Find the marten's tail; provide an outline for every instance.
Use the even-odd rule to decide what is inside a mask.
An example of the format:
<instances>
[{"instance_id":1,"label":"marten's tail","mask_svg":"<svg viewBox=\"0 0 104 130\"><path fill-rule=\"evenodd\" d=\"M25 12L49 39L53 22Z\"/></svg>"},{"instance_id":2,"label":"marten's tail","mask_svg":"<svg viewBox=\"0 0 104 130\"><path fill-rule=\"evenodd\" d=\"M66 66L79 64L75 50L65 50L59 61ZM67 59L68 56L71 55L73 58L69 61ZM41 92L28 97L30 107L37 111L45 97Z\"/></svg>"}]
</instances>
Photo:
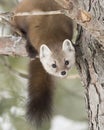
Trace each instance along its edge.
<instances>
[{"instance_id":1,"label":"marten's tail","mask_svg":"<svg viewBox=\"0 0 104 130\"><path fill-rule=\"evenodd\" d=\"M40 126L43 121L49 119L50 119L50 117L52 113L52 102L53 88L54 90L53 85L53 83L51 77L44 69L39 59L35 59L37 60L32 60L30 63L29 74L30 72L29 78L28 95L27 112L27 116L30 122L34 123L35 122L37 126Z\"/></svg>"}]
</instances>

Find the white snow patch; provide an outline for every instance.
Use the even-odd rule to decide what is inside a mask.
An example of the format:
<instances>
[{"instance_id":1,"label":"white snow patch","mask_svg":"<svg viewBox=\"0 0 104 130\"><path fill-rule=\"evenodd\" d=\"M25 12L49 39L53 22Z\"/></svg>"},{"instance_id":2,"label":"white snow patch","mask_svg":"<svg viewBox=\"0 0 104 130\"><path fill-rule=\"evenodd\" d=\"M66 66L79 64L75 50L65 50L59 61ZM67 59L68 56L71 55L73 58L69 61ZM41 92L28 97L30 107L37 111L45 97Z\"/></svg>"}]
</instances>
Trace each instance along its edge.
<instances>
[{"instance_id":1,"label":"white snow patch","mask_svg":"<svg viewBox=\"0 0 104 130\"><path fill-rule=\"evenodd\" d=\"M1 91L0 94L0 100L4 99L3 98L7 99L12 98L12 97L8 91Z\"/></svg>"},{"instance_id":2,"label":"white snow patch","mask_svg":"<svg viewBox=\"0 0 104 130\"><path fill-rule=\"evenodd\" d=\"M73 121L62 116L55 116L52 121L51 123L51 127L50 130L87 130L88 128L88 127L87 123L77 122Z\"/></svg>"},{"instance_id":3,"label":"white snow patch","mask_svg":"<svg viewBox=\"0 0 104 130\"><path fill-rule=\"evenodd\" d=\"M3 130L16 130L10 120L10 118L6 112L4 115L3 113L3 117L0 117L0 129Z\"/></svg>"},{"instance_id":4,"label":"white snow patch","mask_svg":"<svg viewBox=\"0 0 104 130\"><path fill-rule=\"evenodd\" d=\"M23 109L15 106L12 106L10 110L11 113L16 116L23 116L25 113Z\"/></svg>"}]
</instances>

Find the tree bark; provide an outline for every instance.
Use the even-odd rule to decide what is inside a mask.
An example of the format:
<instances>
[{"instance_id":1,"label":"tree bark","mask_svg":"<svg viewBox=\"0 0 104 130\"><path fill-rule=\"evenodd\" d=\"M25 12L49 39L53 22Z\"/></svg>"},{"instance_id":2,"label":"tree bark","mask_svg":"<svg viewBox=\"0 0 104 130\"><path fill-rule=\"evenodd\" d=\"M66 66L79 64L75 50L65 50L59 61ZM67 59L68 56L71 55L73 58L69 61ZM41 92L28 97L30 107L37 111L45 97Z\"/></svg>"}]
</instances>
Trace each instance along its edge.
<instances>
[{"instance_id":1,"label":"tree bark","mask_svg":"<svg viewBox=\"0 0 104 130\"><path fill-rule=\"evenodd\" d=\"M78 39L77 38L76 53L76 64L82 78L82 80L84 84L86 92L86 104L88 112L89 125L89 129L92 130L104 130L104 45L103 47L104 43L99 42L91 35L87 31L82 28L82 29L78 30L80 31L80 35ZM86 10L87 11L88 11L99 20L99 21L104 27L104 1L102 0L87 0L83 0L83 4Z\"/></svg>"},{"instance_id":2,"label":"tree bark","mask_svg":"<svg viewBox=\"0 0 104 130\"><path fill-rule=\"evenodd\" d=\"M104 19L103 16L101 21L100 21L98 17L96 16L98 15L93 14L96 12L91 11L90 12L91 8L94 8L91 6L95 4L95 6L99 5L95 3L97 3L97 0L92 0L92 3L91 0L54 0L57 2L61 5L64 9L63 13L67 16L71 18L77 23L79 24L84 28L89 31L89 33L93 36L99 41L100 41L100 43L104 42L104 26L103 26L104 24L102 24L104 20L103 19ZM101 10L100 8L101 12L104 6L104 4L103 4L100 6ZM97 9L95 7L94 11ZM97 12L99 11L98 9ZM103 43L102 45L104 46ZM102 3L104 3L103 1Z\"/></svg>"},{"instance_id":3,"label":"tree bark","mask_svg":"<svg viewBox=\"0 0 104 130\"><path fill-rule=\"evenodd\" d=\"M7 55L11 56L9 55L14 56L28 56L28 55L25 48L26 44L26 41L20 37L14 37L10 36L8 37L0 37L0 54L3 55Z\"/></svg>"},{"instance_id":4,"label":"tree bark","mask_svg":"<svg viewBox=\"0 0 104 130\"><path fill-rule=\"evenodd\" d=\"M79 29L81 28L78 29L79 35L75 46L76 52L76 65L81 76L83 83L85 87L86 93L86 104L88 112L89 125L89 129L92 130L104 130L104 1L102 0L55 0L65 8L69 9L69 14L68 12L67 15L68 17L72 16L73 19L74 20L81 25L82 25L83 28ZM73 14L74 12L77 14L78 10L79 9L84 10L85 14L86 14L87 11L90 14L91 18L89 21L84 21L80 19L81 22L78 21L78 15L77 15L76 15L76 19ZM95 20L92 21L92 27L91 31L88 26L89 25L91 25L90 23L92 19L92 15ZM99 31L96 34L98 35L93 34L93 30L103 30L99 33ZM71 1L74 8L71 8L70 10L70 7ZM83 14L82 16L79 18L83 18ZM85 18L87 16L84 16L84 17ZM77 9L75 9L76 6ZM85 26L86 23L86 28ZM97 29L96 27L97 24Z\"/></svg>"}]
</instances>

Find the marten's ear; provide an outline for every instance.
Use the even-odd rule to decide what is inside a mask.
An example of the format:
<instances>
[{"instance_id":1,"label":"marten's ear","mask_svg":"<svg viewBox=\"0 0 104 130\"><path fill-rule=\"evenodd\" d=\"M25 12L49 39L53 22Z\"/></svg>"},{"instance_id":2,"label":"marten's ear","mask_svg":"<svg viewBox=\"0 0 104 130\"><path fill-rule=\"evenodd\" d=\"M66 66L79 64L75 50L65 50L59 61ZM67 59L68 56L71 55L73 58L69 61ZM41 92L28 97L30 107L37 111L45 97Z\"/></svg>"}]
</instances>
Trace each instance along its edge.
<instances>
[{"instance_id":1,"label":"marten's ear","mask_svg":"<svg viewBox=\"0 0 104 130\"><path fill-rule=\"evenodd\" d=\"M62 46L62 50L65 51L74 51L74 48L71 41L67 39L65 39Z\"/></svg>"},{"instance_id":2,"label":"marten's ear","mask_svg":"<svg viewBox=\"0 0 104 130\"><path fill-rule=\"evenodd\" d=\"M40 46L40 58L42 58L48 56L52 53L50 49L49 49L47 45L43 44Z\"/></svg>"}]
</instances>

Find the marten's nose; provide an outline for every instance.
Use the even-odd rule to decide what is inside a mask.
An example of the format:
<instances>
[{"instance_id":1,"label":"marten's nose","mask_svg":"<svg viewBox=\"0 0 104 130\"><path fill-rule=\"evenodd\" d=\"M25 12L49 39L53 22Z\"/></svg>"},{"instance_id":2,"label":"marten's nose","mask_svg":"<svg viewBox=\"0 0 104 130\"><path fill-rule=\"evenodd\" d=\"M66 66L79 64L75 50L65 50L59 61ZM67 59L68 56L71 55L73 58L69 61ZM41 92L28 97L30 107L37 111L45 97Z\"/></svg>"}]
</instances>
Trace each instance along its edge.
<instances>
[{"instance_id":1,"label":"marten's nose","mask_svg":"<svg viewBox=\"0 0 104 130\"><path fill-rule=\"evenodd\" d=\"M62 75L66 75L66 71L62 71L61 74Z\"/></svg>"}]
</instances>

